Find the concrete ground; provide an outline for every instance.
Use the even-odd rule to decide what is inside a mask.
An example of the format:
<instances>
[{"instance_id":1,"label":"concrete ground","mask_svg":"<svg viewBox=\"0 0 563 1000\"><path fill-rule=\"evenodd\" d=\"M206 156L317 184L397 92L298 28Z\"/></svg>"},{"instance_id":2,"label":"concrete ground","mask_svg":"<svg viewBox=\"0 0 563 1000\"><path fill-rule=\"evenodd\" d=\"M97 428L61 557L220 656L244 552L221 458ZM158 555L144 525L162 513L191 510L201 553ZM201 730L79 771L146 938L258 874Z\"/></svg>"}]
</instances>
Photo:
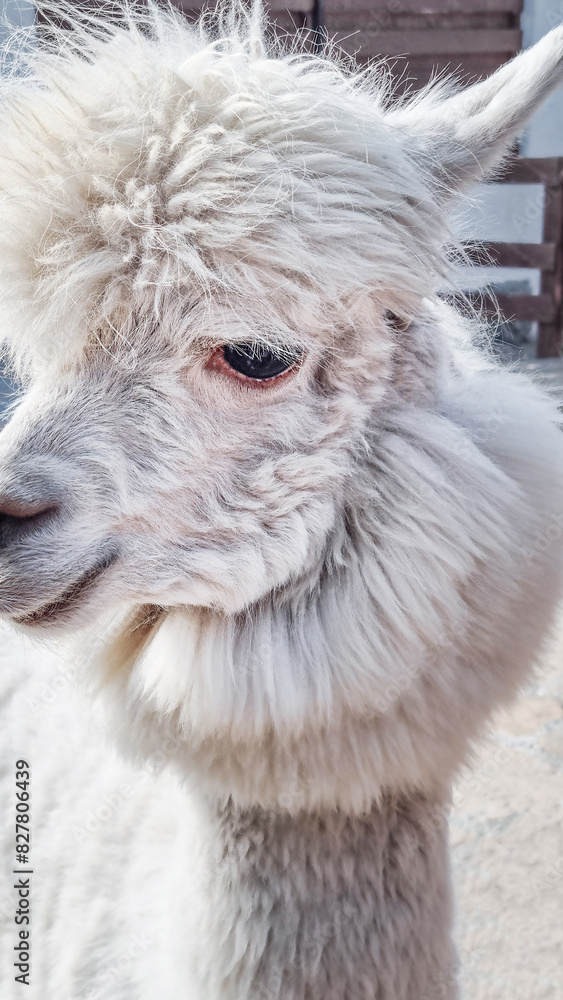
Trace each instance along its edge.
<instances>
[{"instance_id":1,"label":"concrete ground","mask_svg":"<svg viewBox=\"0 0 563 1000\"><path fill-rule=\"evenodd\" d=\"M463 968L462 979L464 1000L563 1000L563 616L558 638L538 677L511 709L495 719L492 734L476 762L456 786L450 827L457 906L457 936Z\"/></svg>"},{"instance_id":2,"label":"concrete ground","mask_svg":"<svg viewBox=\"0 0 563 1000\"><path fill-rule=\"evenodd\" d=\"M457 907L457 938L463 970L461 975L463 1000L563 1000L563 613L554 643L536 679L511 709L494 719L491 738L482 748L476 763L457 784L450 826ZM563 399L563 359L522 362L521 366L532 372ZM435 1000L441 1000L438 988Z\"/></svg>"}]
</instances>

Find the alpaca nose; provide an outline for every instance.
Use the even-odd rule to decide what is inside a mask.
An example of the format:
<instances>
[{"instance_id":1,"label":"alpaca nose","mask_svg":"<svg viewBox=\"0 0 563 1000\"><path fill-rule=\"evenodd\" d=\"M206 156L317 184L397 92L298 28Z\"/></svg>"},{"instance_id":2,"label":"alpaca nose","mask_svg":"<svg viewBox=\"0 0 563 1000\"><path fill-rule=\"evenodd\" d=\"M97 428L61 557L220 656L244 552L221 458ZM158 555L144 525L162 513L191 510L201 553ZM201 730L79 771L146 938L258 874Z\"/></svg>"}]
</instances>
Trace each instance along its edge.
<instances>
[{"instance_id":1,"label":"alpaca nose","mask_svg":"<svg viewBox=\"0 0 563 1000\"><path fill-rule=\"evenodd\" d=\"M24 500L0 495L0 549L4 549L16 542L22 540L57 514L59 506L51 500L47 501L35 501L31 502Z\"/></svg>"}]
</instances>

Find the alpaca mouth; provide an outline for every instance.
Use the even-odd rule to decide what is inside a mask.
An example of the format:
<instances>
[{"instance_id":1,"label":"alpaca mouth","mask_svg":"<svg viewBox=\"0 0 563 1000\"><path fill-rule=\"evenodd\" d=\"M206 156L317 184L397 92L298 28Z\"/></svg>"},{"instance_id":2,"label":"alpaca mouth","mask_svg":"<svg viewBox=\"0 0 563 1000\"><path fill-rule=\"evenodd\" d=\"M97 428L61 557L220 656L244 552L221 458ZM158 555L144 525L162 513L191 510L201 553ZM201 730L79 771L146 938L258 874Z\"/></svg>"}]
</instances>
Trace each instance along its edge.
<instances>
[{"instance_id":1,"label":"alpaca mouth","mask_svg":"<svg viewBox=\"0 0 563 1000\"><path fill-rule=\"evenodd\" d=\"M118 551L106 555L96 563L77 580L73 583L57 598L29 613L13 618L16 623L26 625L43 624L54 620L62 614L72 611L92 588L99 578L115 563L118 557Z\"/></svg>"}]
</instances>

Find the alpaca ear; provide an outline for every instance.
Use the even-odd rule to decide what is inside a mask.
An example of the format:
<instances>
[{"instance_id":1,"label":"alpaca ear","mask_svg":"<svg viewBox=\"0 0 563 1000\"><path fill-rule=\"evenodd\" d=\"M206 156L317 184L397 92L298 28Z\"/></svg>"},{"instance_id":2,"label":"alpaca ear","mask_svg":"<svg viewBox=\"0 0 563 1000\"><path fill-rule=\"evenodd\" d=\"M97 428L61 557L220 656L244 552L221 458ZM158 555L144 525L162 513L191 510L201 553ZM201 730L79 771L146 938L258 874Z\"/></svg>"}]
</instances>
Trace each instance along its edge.
<instances>
[{"instance_id":1,"label":"alpaca ear","mask_svg":"<svg viewBox=\"0 0 563 1000\"><path fill-rule=\"evenodd\" d=\"M451 193L462 190L483 177L497 166L534 111L563 79L563 24L550 32L534 46L520 54L485 80L449 96L440 85L430 88L418 98L398 109L390 116L415 142L415 147L439 182L441 188Z\"/></svg>"}]
</instances>

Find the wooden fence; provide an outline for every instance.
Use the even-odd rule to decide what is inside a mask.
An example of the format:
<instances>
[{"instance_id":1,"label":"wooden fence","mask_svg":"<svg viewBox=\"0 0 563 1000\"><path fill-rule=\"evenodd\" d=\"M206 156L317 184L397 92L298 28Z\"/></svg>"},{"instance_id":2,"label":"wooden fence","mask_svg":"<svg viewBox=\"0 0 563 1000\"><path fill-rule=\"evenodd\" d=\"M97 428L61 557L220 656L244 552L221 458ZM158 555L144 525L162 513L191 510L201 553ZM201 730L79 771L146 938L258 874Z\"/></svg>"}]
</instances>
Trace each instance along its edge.
<instances>
[{"instance_id":1,"label":"wooden fence","mask_svg":"<svg viewBox=\"0 0 563 1000\"><path fill-rule=\"evenodd\" d=\"M324 0L324 22L329 36L335 38L342 48L362 62L375 57L383 57L388 60L393 74L401 87L420 87L438 72L455 72L464 79L476 79L490 74L522 48L520 22L523 0L384 0Z\"/></svg>"},{"instance_id":2,"label":"wooden fence","mask_svg":"<svg viewBox=\"0 0 563 1000\"><path fill-rule=\"evenodd\" d=\"M538 269L541 273L540 290L538 295L499 295L495 298L484 296L481 301L485 314L496 315L499 311L505 319L538 322L537 357L559 357L562 345L563 223L563 158L518 158L513 162L508 171L501 179L503 183L538 184L543 187L542 206L536 197L523 198L521 207L522 221L541 212L542 220L542 243L489 243L465 247L474 263L490 262L498 266Z\"/></svg>"}]
</instances>

